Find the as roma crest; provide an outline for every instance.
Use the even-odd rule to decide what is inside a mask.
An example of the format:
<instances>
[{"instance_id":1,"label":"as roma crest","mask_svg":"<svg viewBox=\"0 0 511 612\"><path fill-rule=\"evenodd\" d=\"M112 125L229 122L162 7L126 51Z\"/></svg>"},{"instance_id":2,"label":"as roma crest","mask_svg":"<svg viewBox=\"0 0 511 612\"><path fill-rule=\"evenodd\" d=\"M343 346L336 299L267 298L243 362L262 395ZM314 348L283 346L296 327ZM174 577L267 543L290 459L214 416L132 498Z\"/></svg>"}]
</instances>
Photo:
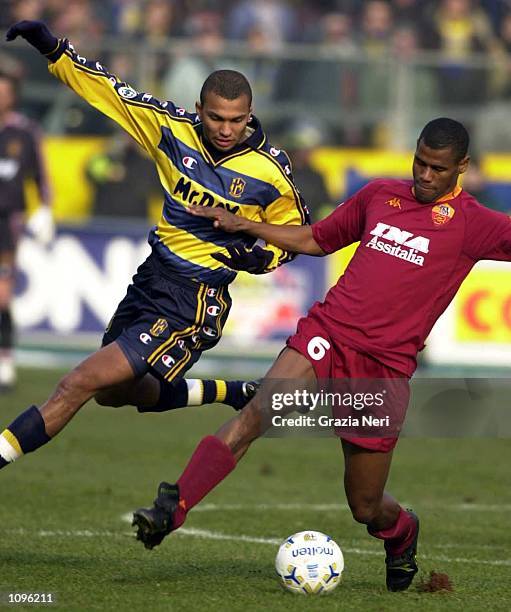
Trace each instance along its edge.
<instances>
[{"instance_id":1,"label":"as roma crest","mask_svg":"<svg viewBox=\"0 0 511 612\"><path fill-rule=\"evenodd\" d=\"M439 226L444 225L450 221L454 215L455 211L449 204L445 203L435 205L432 209L432 220L435 225Z\"/></svg>"},{"instance_id":2,"label":"as roma crest","mask_svg":"<svg viewBox=\"0 0 511 612\"><path fill-rule=\"evenodd\" d=\"M243 193L246 186L246 181L239 177L232 179L229 191L229 193L232 197L239 198Z\"/></svg>"}]
</instances>

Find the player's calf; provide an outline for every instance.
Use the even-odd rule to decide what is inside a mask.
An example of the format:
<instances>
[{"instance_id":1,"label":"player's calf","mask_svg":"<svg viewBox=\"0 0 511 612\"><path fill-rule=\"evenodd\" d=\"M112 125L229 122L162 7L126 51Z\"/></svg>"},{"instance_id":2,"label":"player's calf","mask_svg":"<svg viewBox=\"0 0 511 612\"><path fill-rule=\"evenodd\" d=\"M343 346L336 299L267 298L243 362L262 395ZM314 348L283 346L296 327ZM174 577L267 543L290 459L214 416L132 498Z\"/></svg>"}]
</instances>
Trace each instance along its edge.
<instances>
[{"instance_id":1,"label":"player's calf","mask_svg":"<svg viewBox=\"0 0 511 612\"><path fill-rule=\"evenodd\" d=\"M231 381L221 380L181 379L170 383L160 381L159 399L154 403L130 402L136 404L139 412L164 412L186 407L217 403L222 403L230 406L237 410L241 410L253 398L260 386L260 381L249 381L235 380Z\"/></svg>"},{"instance_id":2,"label":"player's calf","mask_svg":"<svg viewBox=\"0 0 511 612\"><path fill-rule=\"evenodd\" d=\"M164 482L159 485L157 498L151 508L141 508L135 511L133 517L133 524L137 529L137 539L141 541L145 547L150 549L161 543L165 536L179 527L184 523L188 512L195 506L234 469L236 463L234 455L228 445L215 436L207 436L200 441L183 473L175 486Z\"/></svg>"}]
</instances>

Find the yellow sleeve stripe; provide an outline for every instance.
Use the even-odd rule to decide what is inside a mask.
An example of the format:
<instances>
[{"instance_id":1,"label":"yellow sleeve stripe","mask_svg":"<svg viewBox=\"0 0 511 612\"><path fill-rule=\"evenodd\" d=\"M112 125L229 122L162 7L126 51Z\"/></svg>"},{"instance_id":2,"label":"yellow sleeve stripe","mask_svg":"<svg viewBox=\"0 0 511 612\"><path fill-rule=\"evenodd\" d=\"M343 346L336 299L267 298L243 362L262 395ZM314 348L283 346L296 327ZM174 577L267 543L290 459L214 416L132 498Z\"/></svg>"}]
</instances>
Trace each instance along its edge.
<instances>
[{"instance_id":1,"label":"yellow sleeve stripe","mask_svg":"<svg viewBox=\"0 0 511 612\"><path fill-rule=\"evenodd\" d=\"M150 109L160 114L166 115L177 122L183 122L194 125L191 119L184 117L177 117L173 115L167 110L152 104L143 102L126 99L119 96L120 99L126 104ZM68 55L76 69L94 76L99 76L107 79L116 78L117 83L121 82L115 75L111 75L101 71L95 70L87 66L85 66L74 60L70 52L66 51L66 55Z\"/></svg>"},{"instance_id":2,"label":"yellow sleeve stripe","mask_svg":"<svg viewBox=\"0 0 511 612\"><path fill-rule=\"evenodd\" d=\"M257 149L258 154L259 153L271 161L279 170L281 174L287 183L290 187L293 193L296 205L301 217L302 225L306 224L307 217L305 212L301 203L300 197L296 188L293 182L286 174L284 170L281 166L271 155L264 151Z\"/></svg>"}]
</instances>

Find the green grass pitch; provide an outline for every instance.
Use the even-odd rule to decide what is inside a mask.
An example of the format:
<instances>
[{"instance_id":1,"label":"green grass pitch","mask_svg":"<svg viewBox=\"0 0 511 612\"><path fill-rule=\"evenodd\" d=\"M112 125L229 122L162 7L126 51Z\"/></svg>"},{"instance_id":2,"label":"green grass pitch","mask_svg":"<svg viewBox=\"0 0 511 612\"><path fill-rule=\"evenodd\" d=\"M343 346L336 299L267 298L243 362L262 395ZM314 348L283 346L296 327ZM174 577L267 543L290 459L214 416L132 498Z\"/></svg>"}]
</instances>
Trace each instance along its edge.
<instances>
[{"instance_id":1,"label":"green grass pitch","mask_svg":"<svg viewBox=\"0 0 511 612\"><path fill-rule=\"evenodd\" d=\"M392 594L385 591L382 545L351 520L342 489L342 456L336 439L263 439L256 443L234 473L191 513L183 529L169 537L160 548L148 552L134 539L125 516L132 510L153 500L159 480L177 478L200 437L215 430L232 412L224 407L203 407L159 415L139 415L133 408L107 409L89 403L59 437L44 448L0 472L0 608L10 592L53 593L57 604L49 608L67 610L193 610L350 610L357 611L509 610L511 606L511 489L510 485L511 439L402 439L396 450L389 488L403 503L410 504L421 517L422 536L419 542L420 579L432 570L448 573L455 587L452 593L419 594L414 584L407 593ZM318 597L293 596L280 588L273 567L278 541L303 528L328 532L344 550L346 565L342 583L330 596ZM56 371L21 370L17 392L0 396L0 429L29 404L44 401L59 376Z\"/></svg>"}]
</instances>

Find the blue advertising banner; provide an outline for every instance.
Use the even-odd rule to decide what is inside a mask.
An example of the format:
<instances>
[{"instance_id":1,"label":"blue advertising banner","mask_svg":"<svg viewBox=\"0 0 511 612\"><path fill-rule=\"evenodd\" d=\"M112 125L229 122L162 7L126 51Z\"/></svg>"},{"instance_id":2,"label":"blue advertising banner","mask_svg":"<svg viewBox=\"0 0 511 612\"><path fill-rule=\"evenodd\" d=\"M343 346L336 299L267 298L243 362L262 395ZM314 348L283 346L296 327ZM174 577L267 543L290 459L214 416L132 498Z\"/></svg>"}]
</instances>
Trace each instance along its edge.
<instances>
[{"instance_id":1,"label":"blue advertising banner","mask_svg":"<svg viewBox=\"0 0 511 612\"><path fill-rule=\"evenodd\" d=\"M53 342L58 343L65 337L78 340L82 337L93 334L100 335L124 295L131 278L150 250L146 240L148 228L143 225L122 224L114 219L109 223L72 227L61 227L52 246L47 250L27 235L21 242L18 255L18 279L14 308L14 314L18 328L25 337L42 333ZM249 340L281 340L294 331L297 321L314 301L323 297L325 290L325 262L322 258L300 257L271 274L256 276L241 273L231 287L233 306L224 337L235 343L245 343Z\"/></svg>"}]
</instances>

